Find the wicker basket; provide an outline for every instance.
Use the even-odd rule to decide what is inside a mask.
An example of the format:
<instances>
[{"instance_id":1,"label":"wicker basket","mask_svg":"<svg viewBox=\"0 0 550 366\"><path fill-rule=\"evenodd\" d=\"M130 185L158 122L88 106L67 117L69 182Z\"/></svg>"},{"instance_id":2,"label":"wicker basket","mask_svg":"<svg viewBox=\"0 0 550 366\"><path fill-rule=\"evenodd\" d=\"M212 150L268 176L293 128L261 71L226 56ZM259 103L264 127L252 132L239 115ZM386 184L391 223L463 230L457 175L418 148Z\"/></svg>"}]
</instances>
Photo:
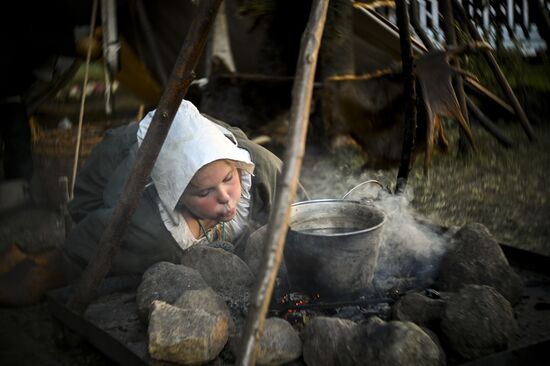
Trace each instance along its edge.
<instances>
[{"instance_id":1,"label":"wicker basket","mask_svg":"<svg viewBox=\"0 0 550 366\"><path fill-rule=\"evenodd\" d=\"M74 159L75 149L76 149L77 131L75 127L71 129L39 130L33 129L32 139L34 152L42 155L66 158ZM87 157L95 146L103 139L104 129L96 126L92 126L83 128L82 132L79 159Z\"/></svg>"},{"instance_id":2,"label":"wicker basket","mask_svg":"<svg viewBox=\"0 0 550 366\"><path fill-rule=\"evenodd\" d=\"M34 189L35 200L43 204L56 208L64 201L64 193L60 187L59 182L59 178L64 176L68 178L69 187L71 187L71 181L77 137L77 128L65 129L42 129L35 119L31 119L31 126L33 149L34 179L36 182ZM106 127L94 125L84 126L82 130L78 168L82 167L84 161L94 148L103 138Z\"/></svg>"}]
</instances>

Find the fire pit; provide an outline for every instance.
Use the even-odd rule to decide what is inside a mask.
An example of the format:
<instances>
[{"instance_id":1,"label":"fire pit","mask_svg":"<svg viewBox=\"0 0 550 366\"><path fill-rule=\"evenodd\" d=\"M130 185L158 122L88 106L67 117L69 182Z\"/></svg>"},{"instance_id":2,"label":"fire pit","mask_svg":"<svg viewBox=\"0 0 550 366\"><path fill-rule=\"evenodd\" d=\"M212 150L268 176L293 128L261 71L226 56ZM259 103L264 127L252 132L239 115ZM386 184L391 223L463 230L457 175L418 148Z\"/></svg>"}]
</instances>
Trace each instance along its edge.
<instances>
[{"instance_id":1,"label":"fire pit","mask_svg":"<svg viewBox=\"0 0 550 366\"><path fill-rule=\"evenodd\" d=\"M339 297L352 296L370 285L375 271L379 249L382 227L385 221L385 213L373 206L354 201L333 199L300 202L292 205L290 223L284 255L291 290L311 294L319 294L324 297Z\"/></svg>"},{"instance_id":2,"label":"fire pit","mask_svg":"<svg viewBox=\"0 0 550 366\"><path fill-rule=\"evenodd\" d=\"M382 360L399 356L400 364L416 364L437 365L443 358L450 366L470 361L469 365L502 364L508 362L536 364L548 359L548 311L549 258L499 244L478 225L466 225L455 233L447 232L456 240L454 248L470 247L476 249L491 246L498 249L496 257L500 258L503 252L525 283L515 306L507 302L502 294L516 298L504 288L499 291L482 283L491 275L490 264L483 267L478 283L446 291L438 280L433 283L436 287L407 287L404 292L382 291L374 282L372 290L354 298L331 298L316 294L288 293L284 301L272 306L263 337L264 360L285 355L286 359L300 357L296 363L311 365L323 364L324 360L335 360L333 364L364 364L367 356L375 359L374 364L383 364ZM170 353L176 343L182 350L182 355L195 354L198 348L215 354L218 350L210 345L211 339L219 339L223 335L215 320L228 314L212 305L222 305L212 289L218 285L228 269L210 265L212 256L225 257L234 255L219 248L196 247L191 265L219 273L216 277L209 277L210 284L203 288L205 279L191 268L180 264L158 263L148 276L149 292L145 291L144 278L107 278L98 292L98 297L81 317L64 307L73 290L69 287L52 291L49 295L51 313L71 329L84 337L115 361L123 365L155 365L162 359L156 351L154 360L149 348L152 344ZM233 363L238 350L233 347L239 338L249 300L240 288L225 297L225 304L235 327L234 333L224 335L230 339L214 361L204 357L198 364ZM149 308L145 296L163 294L152 306L153 327L139 315ZM391 218L383 222L386 240L390 233ZM201 343L184 344L186 339L202 339ZM380 259L375 272L376 279L383 263ZM478 252L469 258L488 258ZM517 321L517 330L506 329ZM456 253L448 251L449 259L456 258ZM440 339L444 348L436 349ZM170 300L174 293L178 300ZM485 323L479 319L493 319Z\"/></svg>"}]
</instances>

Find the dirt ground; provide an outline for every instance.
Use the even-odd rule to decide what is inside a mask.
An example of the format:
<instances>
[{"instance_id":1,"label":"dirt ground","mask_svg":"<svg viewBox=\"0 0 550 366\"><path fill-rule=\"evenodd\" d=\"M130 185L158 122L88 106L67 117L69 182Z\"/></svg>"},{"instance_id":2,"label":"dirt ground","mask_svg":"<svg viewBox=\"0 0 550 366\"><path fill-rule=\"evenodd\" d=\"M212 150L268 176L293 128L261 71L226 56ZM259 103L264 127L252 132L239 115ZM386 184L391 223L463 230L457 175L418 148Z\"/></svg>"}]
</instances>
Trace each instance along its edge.
<instances>
[{"instance_id":1,"label":"dirt ground","mask_svg":"<svg viewBox=\"0 0 550 366\"><path fill-rule=\"evenodd\" d=\"M547 221L550 216L550 180L547 171L550 166L550 125L534 126L539 141L530 143L519 126L510 124L503 127L508 135L516 141L517 146L511 149L505 149L478 127L474 132L478 146L478 154L466 160L457 159L452 151L450 155L436 155L428 177L424 177L418 161L410 176L408 194L411 200L411 207L434 221L447 226L461 225L467 222L482 222L502 242L535 252L550 255L550 226ZM87 343L72 347L59 341L59 327L50 315L45 301L35 305L19 308L0 307L0 364L4 366L13 365L105 365L113 363ZM368 179L377 179L385 184L394 185L396 169L363 172L354 157L341 153L331 156L318 156L306 155L302 176L302 181L312 198L339 198L357 184ZM30 206L0 217L0 252L9 243L17 241L32 247L45 247L58 245L62 238L62 226L56 212L50 211L46 214L35 207ZM451 139L452 150L456 145L455 140Z\"/></svg>"}]
</instances>

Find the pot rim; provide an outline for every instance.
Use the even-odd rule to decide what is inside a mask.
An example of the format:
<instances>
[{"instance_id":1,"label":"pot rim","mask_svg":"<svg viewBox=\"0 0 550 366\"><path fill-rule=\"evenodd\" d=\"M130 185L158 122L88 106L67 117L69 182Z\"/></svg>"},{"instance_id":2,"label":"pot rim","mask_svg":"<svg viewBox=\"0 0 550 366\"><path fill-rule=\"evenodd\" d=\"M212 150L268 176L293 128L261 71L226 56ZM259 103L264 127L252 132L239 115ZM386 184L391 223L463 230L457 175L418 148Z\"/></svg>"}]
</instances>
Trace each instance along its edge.
<instances>
[{"instance_id":1,"label":"pot rim","mask_svg":"<svg viewBox=\"0 0 550 366\"><path fill-rule=\"evenodd\" d=\"M374 226L365 229L353 231L342 233L323 233L323 234L303 232L301 231L292 229L289 221L289 230L302 235L311 236L330 237L334 237L347 236L361 234L378 229L386 222L387 217L384 211L379 208L372 205L368 204L358 201L346 199L315 199L313 200L300 201L292 204L290 207L304 206L306 205L318 203L351 203L355 205L367 207L370 209L373 208L379 212L382 216L381 222Z\"/></svg>"}]
</instances>

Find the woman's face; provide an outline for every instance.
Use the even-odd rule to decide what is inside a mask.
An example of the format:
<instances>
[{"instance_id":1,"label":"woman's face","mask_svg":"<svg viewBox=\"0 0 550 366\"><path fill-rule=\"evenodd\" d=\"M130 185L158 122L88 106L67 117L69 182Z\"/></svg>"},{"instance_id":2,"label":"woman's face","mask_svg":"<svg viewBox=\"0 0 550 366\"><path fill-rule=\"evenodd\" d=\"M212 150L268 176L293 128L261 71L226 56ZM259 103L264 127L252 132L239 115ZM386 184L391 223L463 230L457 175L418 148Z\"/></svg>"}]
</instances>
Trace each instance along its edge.
<instances>
[{"instance_id":1,"label":"woman's face","mask_svg":"<svg viewBox=\"0 0 550 366\"><path fill-rule=\"evenodd\" d=\"M223 160L217 160L202 167L193 177L182 196L180 201L186 209L194 216L199 219L221 221L229 221L235 217L237 211L236 208L241 196L241 185L239 172L235 165L230 162Z\"/></svg>"}]
</instances>

